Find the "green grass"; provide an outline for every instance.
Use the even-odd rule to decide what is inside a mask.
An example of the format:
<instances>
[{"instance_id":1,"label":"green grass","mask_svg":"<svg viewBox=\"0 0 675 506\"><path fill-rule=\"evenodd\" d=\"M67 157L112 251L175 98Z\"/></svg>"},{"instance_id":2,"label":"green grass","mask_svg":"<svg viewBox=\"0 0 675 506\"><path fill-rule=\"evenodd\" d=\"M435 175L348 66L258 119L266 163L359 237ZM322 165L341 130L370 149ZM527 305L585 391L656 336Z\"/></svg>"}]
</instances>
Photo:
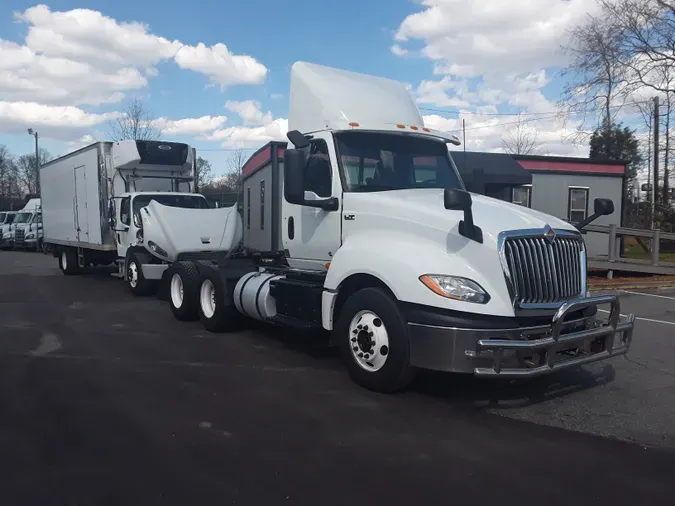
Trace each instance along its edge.
<instances>
[{"instance_id":1,"label":"green grass","mask_svg":"<svg viewBox=\"0 0 675 506\"><path fill-rule=\"evenodd\" d=\"M644 260L651 260L651 252L645 252L643 248L630 238L626 238L624 251L622 257L627 259ZM660 253L659 260L665 262L675 262L675 253Z\"/></svg>"}]
</instances>

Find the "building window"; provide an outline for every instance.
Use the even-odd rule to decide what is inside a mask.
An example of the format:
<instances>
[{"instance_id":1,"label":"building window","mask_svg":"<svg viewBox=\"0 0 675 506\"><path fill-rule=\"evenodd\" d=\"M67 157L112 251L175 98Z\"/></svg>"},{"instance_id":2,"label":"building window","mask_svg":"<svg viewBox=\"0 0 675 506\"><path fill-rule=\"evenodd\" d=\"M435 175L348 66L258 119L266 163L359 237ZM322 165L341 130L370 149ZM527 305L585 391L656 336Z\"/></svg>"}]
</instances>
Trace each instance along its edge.
<instances>
[{"instance_id":1,"label":"building window","mask_svg":"<svg viewBox=\"0 0 675 506\"><path fill-rule=\"evenodd\" d=\"M512 203L526 207L531 207L531 197L532 189L531 185L523 185L525 186L516 187L512 188L512 195L511 201Z\"/></svg>"},{"instance_id":2,"label":"building window","mask_svg":"<svg viewBox=\"0 0 675 506\"><path fill-rule=\"evenodd\" d=\"M578 223L586 219L588 212L588 206L589 188L581 187L569 187L568 206L568 220L572 223Z\"/></svg>"}]
</instances>

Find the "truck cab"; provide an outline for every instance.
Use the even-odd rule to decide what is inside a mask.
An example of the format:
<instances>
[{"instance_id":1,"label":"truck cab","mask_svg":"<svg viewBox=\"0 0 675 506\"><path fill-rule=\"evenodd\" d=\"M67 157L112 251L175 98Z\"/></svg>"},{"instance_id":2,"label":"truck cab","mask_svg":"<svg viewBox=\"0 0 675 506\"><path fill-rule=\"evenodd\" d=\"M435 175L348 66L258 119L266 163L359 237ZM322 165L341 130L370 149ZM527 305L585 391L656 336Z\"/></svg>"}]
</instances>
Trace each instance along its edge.
<instances>
[{"instance_id":1,"label":"truck cab","mask_svg":"<svg viewBox=\"0 0 675 506\"><path fill-rule=\"evenodd\" d=\"M41 199L34 198L29 200L22 210L16 214L13 223L13 232L12 243L14 248L19 249L42 249L43 233L41 203Z\"/></svg>"},{"instance_id":2,"label":"truck cab","mask_svg":"<svg viewBox=\"0 0 675 506\"><path fill-rule=\"evenodd\" d=\"M256 263L245 276L219 262L219 278L210 268L195 264L191 271L202 270L198 299L199 317L208 330L233 329L231 305L243 316L282 326L329 331L331 344L339 346L352 379L363 386L383 393L405 387L420 368L494 378L529 378L627 353L632 339L634 315L621 315L618 296L588 296L586 248L579 229L600 216L614 213L613 202L596 198L594 214L576 227L560 219L514 204L467 192L448 151L460 145L457 136L428 128L407 89L396 81L298 61L291 69L288 143L273 142L256 152L243 167L243 244ZM172 312L183 320L191 316L172 300ZM609 318L598 312L598 306L608 307ZM185 308L188 295L181 290L180 302Z\"/></svg>"},{"instance_id":3,"label":"truck cab","mask_svg":"<svg viewBox=\"0 0 675 506\"><path fill-rule=\"evenodd\" d=\"M4 249L9 248L13 245L13 237L14 239L13 230L13 222L17 212L11 211L2 211L0 214L0 248Z\"/></svg>"},{"instance_id":4,"label":"truck cab","mask_svg":"<svg viewBox=\"0 0 675 506\"><path fill-rule=\"evenodd\" d=\"M241 240L241 226L230 226L233 216L238 216L236 207L212 209L203 195L194 193L166 192L146 192L137 193L123 193L111 200L110 214L110 226L116 240L120 271L132 293L139 295L151 292L155 282L161 280L166 269L175 261L226 252Z\"/></svg>"}]
</instances>

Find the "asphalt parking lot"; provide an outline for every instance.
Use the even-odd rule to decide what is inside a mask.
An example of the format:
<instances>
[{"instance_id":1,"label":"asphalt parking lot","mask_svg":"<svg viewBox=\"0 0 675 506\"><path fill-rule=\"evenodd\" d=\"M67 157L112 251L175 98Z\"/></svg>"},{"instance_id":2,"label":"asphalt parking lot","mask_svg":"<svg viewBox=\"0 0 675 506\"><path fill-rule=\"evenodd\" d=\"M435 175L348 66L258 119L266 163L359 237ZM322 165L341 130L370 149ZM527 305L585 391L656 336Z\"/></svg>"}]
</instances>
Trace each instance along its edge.
<instances>
[{"instance_id":1,"label":"asphalt parking lot","mask_svg":"<svg viewBox=\"0 0 675 506\"><path fill-rule=\"evenodd\" d=\"M74 277L62 276L53 258L36 253L0 252L0 466L0 501L6 505L257 504L475 504L486 501L520 505L535 504L673 504L672 477L675 472L675 292L622 293L622 310L639 316L630 356L522 384L504 384L440 374L423 374L407 392L385 397L363 390L349 381L334 353L275 330L250 330L231 335L210 335L197 324L175 322L166 304L154 298L138 299L128 294L121 282L100 272Z\"/></svg>"}]
</instances>

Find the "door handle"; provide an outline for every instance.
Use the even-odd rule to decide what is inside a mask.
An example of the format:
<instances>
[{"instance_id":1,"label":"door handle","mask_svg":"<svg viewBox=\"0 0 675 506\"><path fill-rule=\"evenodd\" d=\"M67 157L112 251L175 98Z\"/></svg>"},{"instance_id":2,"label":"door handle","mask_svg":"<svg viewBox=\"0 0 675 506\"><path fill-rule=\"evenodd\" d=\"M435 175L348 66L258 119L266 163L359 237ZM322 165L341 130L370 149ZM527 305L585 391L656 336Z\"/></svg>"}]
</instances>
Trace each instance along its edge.
<instances>
[{"instance_id":1,"label":"door handle","mask_svg":"<svg viewBox=\"0 0 675 506\"><path fill-rule=\"evenodd\" d=\"M288 220L288 236L289 240L293 240L294 238L294 218L292 215Z\"/></svg>"}]
</instances>

